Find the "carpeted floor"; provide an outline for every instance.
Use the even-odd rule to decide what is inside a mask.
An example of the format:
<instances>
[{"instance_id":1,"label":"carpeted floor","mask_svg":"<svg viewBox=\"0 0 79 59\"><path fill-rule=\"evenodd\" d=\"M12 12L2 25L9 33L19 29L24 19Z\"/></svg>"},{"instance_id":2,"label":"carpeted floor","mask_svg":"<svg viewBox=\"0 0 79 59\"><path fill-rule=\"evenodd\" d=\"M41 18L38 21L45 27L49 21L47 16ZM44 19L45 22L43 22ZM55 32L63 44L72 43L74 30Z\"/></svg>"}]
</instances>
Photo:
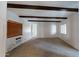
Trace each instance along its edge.
<instances>
[{"instance_id":1,"label":"carpeted floor","mask_svg":"<svg viewBox=\"0 0 79 59\"><path fill-rule=\"evenodd\" d=\"M79 51L75 49L66 43L62 40L58 38L40 38L38 39L32 40L21 45L10 52L9 51L9 56L7 57L79 57Z\"/></svg>"}]
</instances>

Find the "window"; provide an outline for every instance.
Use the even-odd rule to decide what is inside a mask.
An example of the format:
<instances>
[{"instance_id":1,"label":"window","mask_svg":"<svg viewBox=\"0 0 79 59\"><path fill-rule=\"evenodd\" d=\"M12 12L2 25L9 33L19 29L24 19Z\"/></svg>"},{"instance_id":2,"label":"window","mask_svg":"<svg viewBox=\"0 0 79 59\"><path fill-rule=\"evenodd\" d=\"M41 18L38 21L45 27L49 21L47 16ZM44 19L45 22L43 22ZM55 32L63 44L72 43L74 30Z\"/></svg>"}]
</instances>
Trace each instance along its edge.
<instances>
[{"instance_id":1,"label":"window","mask_svg":"<svg viewBox=\"0 0 79 59\"><path fill-rule=\"evenodd\" d=\"M34 37L37 36L37 23L32 23L32 30L31 28L32 32L32 36Z\"/></svg>"},{"instance_id":2,"label":"window","mask_svg":"<svg viewBox=\"0 0 79 59\"><path fill-rule=\"evenodd\" d=\"M61 33L66 34L67 34L66 25L67 24L63 24L62 26L61 24Z\"/></svg>"},{"instance_id":3,"label":"window","mask_svg":"<svg viewBox=\"0 0 79 59\"><path fill-rule=\"evenodd\" d=\"M51 34L56 34L56 24L52 24L51 29Z\"/></svg>"},{"instance_id":4,"label":"window","mask_svg":"<svg viewBox=\"0 0 79 59\"><path fill-rule=\"evenodd\" d=\"M32 35L32 37L38 36L37 35L37 23L34 23L30 22L32 23L28 22L25 26L24 28L26 29L25 32L31 35Z\"/></svg>"},{"instance_id":5,"label":"window","mask_svg":"<svg viewBox=\"0 0 79 59\"><path fill-rule=\"evenodd\" d=\"M24 25L24 29L26 33L31 33L31 23L28 23L28 22Z\"/></svg>"}]
</instances>

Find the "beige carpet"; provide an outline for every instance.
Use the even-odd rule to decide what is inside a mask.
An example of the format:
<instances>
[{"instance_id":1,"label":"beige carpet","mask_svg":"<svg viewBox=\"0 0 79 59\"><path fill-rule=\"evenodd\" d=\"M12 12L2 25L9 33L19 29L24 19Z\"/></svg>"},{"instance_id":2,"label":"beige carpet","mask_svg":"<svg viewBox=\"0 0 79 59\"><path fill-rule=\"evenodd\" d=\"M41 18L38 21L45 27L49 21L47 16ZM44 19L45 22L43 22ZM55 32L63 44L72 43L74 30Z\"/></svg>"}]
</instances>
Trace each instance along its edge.
<instances>
[{"instance_id":1,"label":"beige carpet","mask_svg":"<svg viewBox=\"0 0 79 59\"><path fill-rule=\"evenodd\" d=\"M72 57L70 56L74 57L79 56L79 51L73 48L69 45L67 44L62 40L58 38L41 38L33 40L32 40L21 45L10 52L9 53L8 57L67 57L65 56Z\"/></svg>"}]
</instances>

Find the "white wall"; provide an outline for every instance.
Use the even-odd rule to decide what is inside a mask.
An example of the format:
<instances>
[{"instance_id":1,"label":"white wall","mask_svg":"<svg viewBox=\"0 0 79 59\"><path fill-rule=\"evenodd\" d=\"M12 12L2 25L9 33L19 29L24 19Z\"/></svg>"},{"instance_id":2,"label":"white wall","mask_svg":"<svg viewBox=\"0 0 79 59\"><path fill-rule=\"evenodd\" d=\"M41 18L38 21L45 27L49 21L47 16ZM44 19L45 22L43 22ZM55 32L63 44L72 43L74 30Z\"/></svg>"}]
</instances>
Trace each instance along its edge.
<instances>
[{"instance_id":1,"label":"white wall","mask_svg":"<svg viewBox=\"0 0 79 59\"><path fill-rule=\"evenodd\" d=\"M16 44L16 38L21 37L22 37L22 41L23 41L23 35L19 35L21 36L17 36L9 38L6 40L6 52L11 50L21 44L22 42L21 42L18 44ZM17 14L9 10L7 12L7 21L10 20L12 20L23 24L23 21L19 18Z\"/></svg>"},{"instance_id":2,"label":"white wall","mask_svg":"<svg viewBox=\"0 0 79 59\"><path fill-rule=\"evenodd\" d=\"M22 23L22 21L15 12L13 12L9 10L7 12L7 20L12 20L17 22Z\"/></svg>"},{"instance_id":3,"label":"white wall","mask_svg":"<svg viewBox=\"0 0 79 59\"><path fill-rule=\"evenodd\" d=\"M62 20L61 25L60 23L60 27L62 24L67 24L67 34L64 34L60 33L59 37L69 44L75 48L79 50L79 35L78 37L79 33L79 25L78 27L79 23L79 13L75 12L72 12L68 17L68 19L66 20Z\"/></svg>"},{"instance_id":4,"label":"white wall","mask_svg":"<svg viewBox=\"0 0 79 59\"><path fill-rule=\"evenodd\" d=\"M26 21L29 19L25 18L27 19L23 18L21 19L24 20L23 25L24 23L23 28L23 41L25 42L32 39L37 38L41 38L48 37L46 38L51 37L57 37L59 34L59 28L58 30L59 26L59 25L58 21L57 23L53 22L30 22ZM34 36L32 36L32 32L29 33L25 31L29 28L27 27L31 27L31 23L32 24L35 23L37 24L37 36L32 37ZM52 33L51 35L51 28L52 24L56 24L57 26L57 33L53 35ZM32 20L32 19L31 18L31 20ZM33 28L31 28L31 29L32 29Z\"/></svg>"},{"instance_id":5,"label":"white wall","mask_svg":"<svg viewBox=\"0 0 79 59\"><path fill-rule=\"evenodd\" d=\"M67 34L64 34L60 33L60 35L59 35L61 39L62 39L70 44L71 44L71 35L72 31L71 27L72 29L71 24L72 23L70 18L71 18L69 15L68 19L64 20L63 19L60 25L60 32L61 30L61 25L66 24L67 26Z\"/></svg>"},{"instance_id":6,"label":"white wall","mask_svg":"<svg viewBox=\"0 0 79 59\"><path fill-rule=\"evenodd\" d=\"M31 24L35 23L33 22L28 22L27 20L29 19L25 18L27 19L23 18L22 20L24 20L23 25L24 23L23 28L23 37L24 35L23 40L25 42L34 38L41 38L48 37L46 38L51 37L57 37L59 34L59 28L58 30L59 26L59 25L58 21L57 23L53 22L35 22L37 24L37 36L33 37L32 34L32 32L28 33L25 31L29 28L27 27L31 27ZM57 26L57 33L53 35L52 33L51 35L51 28L52 24L56 24ZM31 28L31 29L32 29L33 28Z\"/></svg>"},{"instance_id":7,"label":"white wall","mask_svg":"<svg viewBox=\"0 0 79 59\"><path fill-rule=\"evenodd\" d=\"M37 27L38 31L37 29L38 35L38 37L48 37L46 38L51 37L57 37L59 32L58 27L59 27L58 23L59 25L58 21L57 23L53 22L39 22L38 25L38 29ZM56 24L57 28L57 33L55 34L51 34L51 28L52 24Z\"/></svg>"},{"instance_id":8,"label":"white wall","mask_svg":"<svg viewBox=\"0 0 79 59\"><path fill-rule=\"evenodd\" d=\"M44 37L44 23L43 22L39 22L37 25L37 37L39 38L40 37Z\"/></svg>"},{"instance_id":9,"label":"white wall","mask_svg":"<svg viewBox=\"0 0 79 59\"><path fill-rule=\"evenodd\" d=\"M31 32L27 32L28 28L31 29L31 23L27 22L27 19L22 19L23 21L23 42L27 42L27 41L31 40L32 36Z\"/></svg>"},{"instance_id":10,"label":"white wall","mask_svg":"<svg viewBox=\"0 0 79 59\"><path fill-rule=\"evenodd\" d=\"M0 1L0 57L4 57L5 55L5 53L6 49L5 51L6 47L5 49L6 37L6 26L7 22L6 17L6 13L7 5L6 7L7 3L7 2Z\"/></svg>"},{"instance_id":11,"label":"white wall","mask_svg":"<svg viewBox=\"0 0 79 59\"><path fill-rule=\"evenodd\" d=\"M72 30L73 34L72 32L72 38L74 43L73 44L74 47L79 50L79 12L77 13L72 14L72 17L71 17L73 21L72 24Z\"/></svg>"}]
</instances>

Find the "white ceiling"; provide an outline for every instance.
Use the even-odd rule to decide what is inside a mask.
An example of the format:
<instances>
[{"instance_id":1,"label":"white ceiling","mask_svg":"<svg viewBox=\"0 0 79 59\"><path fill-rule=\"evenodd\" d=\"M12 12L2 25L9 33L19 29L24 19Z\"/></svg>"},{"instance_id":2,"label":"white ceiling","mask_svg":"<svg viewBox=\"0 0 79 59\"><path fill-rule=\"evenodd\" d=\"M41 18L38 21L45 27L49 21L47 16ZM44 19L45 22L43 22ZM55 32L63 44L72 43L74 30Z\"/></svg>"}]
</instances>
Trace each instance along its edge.
<instances>
[{"instance_id":1,"label":"white ceiling","mask_svg":"<svg viewBox=\"0 0 79 59\"><path fill-rule=\"evenodd\" d=\"M57 17L55 16L61 17L68 16L69 12L63 11L54 11L44 10L40 10L28 9L17 9L9 8L7 9L15 12L19 15L32 16L42 16L53 17Z\"/></svg>"},{"instance_id":2,"label":"white ceiling","mask_svg":"<svg viewBox=\"0 0 79 59\"><path fill-rule=\"evenodd\" d=\"M8 1L8 3L23 4L33 5L37 5L46 6L50 6L63 7L74 8L78 8L78 3L79 1Z\"/></svg>"},{"instance_id":3,"label":"white ceiling","mask_svg":"<svg viewBox=\"0 0 79 59\"><path fill-rule=\"evenodd\" d=\"M60 17L66 17L72 12L60 11L55 11L45 10L41 10L27 9L20 9L12 8L8 8L8 10L10 10L14 12L19 15L30 16L42 16L53 17L57 17L55 16ZM9 1L8 3L22 4L32 5L36 5L47 6L52 6L61 7L74 8L78 8L79 7L78 3L79 3L78 1Z\"/></svg>"}]
</instances>

